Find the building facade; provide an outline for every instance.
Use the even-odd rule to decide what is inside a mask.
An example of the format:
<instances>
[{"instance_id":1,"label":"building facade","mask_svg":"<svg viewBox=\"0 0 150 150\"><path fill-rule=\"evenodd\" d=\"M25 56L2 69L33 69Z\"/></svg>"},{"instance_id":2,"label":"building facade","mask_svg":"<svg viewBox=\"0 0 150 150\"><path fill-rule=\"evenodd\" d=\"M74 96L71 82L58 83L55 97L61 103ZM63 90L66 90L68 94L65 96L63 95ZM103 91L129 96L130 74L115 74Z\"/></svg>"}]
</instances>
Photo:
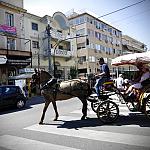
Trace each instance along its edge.
<instances>
[{"instance_id":1,"label":"building facade","mask_svg":"<svg viewBox=\"0 0 150 150\"><path fill-rule=\"evenodd\" d=\"M42 69L48 71L53 75L55 74L55 78L56 77L64 79L68 79L69 75L70 67L75 65L73 59L71 59L72 57L71 41L70 38L71 36L69 24L68 20L64 14L60 12L55 12L52 17L47 15L43 17L40 17L33 14L25 13L25 22L24 20L25 28L25 37L31 39L32 62L32 67L35 68ZM47 30L48 24L50 25L50 28L48 32Z\"/></svg>"},{"instance_id":2,"label":"building facade","mask_svg":"<svg viewBox=\"0 0 150 150\"><path fill-rule=\"evenodd\" d=\"M99 69L98 58L103 57L106 63L108 63L109 67L110 67L111 73L115 73L115 66L114 68L110 65L111 63L111 59L116 57L122 55L122 41L121 43L122 37L122 31L119 30L114 27L95 17L86 12L84 13L78 14L74 12L72 14L68 16L70 24L76 31L76 35L79 36L86 35L85 37L81 37L76 39L77 51L76 56L78 63L79 63L77 67L79 74L79 76L85 74L95 73L100 70Z\"/></svg>"},{"instance_id":3,"label":"building facade","mask_svg":"<svg viewBox=\"0 0 150 150\"><path fill-rule=\"evenodd\" d=\"M123 54L132 53L136 53L145 52L147 49L145 44L127 35L123 35L122 38L122 46Z\"/></svg>"},{"instance_id":4,"label":"building facade","mask_svg":"<svg viewBox=\"0 0 150 150\"><path fill-rule=\"evenodd\" d=\"M0 61L0 77L1 75L0 83L3 84L8 84L12 81L9 81L9 77L17 75L19 73L19 69L24 68L27 66L31 65L31 59L32 55L31 51L32 50L27 48L27 45L30 45L30 39L25 39L24 30L24 14L26 11L23 7L23 0L14 1L8 0L4 0L0 1L0 57L2 58ZM2 61L5 57L6 61Z\"/></svg>"},{"instance_id":5,"label":"building facade","mask_svg":"<svg viewBox=\"0 0 150 150\"><path fill-rule=\"evenodd\" d=\"M122 47L123 55L133 53L139 53L146 52L147 50L146 45L143 43L127 35L122 35ZM119 67L119 72L125 73L123 72L125 72L129 74L131 74L131 72L133 72L138 69L136 67L132 65L127 65L129 66L125 66Z\"/></svg>"}]
</instances>

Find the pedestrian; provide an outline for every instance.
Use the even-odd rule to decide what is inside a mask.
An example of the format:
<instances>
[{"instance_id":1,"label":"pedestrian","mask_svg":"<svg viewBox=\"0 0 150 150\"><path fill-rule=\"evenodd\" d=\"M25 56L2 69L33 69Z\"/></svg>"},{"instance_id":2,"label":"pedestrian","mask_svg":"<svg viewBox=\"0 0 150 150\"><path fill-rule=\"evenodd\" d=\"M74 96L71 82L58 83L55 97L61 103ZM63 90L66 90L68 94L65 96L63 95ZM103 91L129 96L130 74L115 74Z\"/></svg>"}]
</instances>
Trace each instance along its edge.
<instances>
[{"instance_id":1,"label":"pedestrian","mask_svg":"<svg viewBox=\"0 0 150 150\"><path fill-rule=\"evenodd\" d=\"M121 74L119 74L118 78L116 80L116 87L120 90L122 90L120 91L124 90L124 85L123 87L124 82L123 75Z\"/></svg>"},{"instance_id":2,"label":"pedestrian","mask_svg":"<svg viewBox=\"0 0 150 150\"><path fill-rule=\"evenodd\" d=\"M104 58L102 56L99 60L100 69L100 73L99 73L96 75L95 76L97 79L95 86L96 92L98 97L100 97L100 90L102 90L102 85L104 82L109 80L110 78L110 73L108 65L104 62Z\"/></svg>"},{"instance_id":3,"label":"pedestrian","mask_svg":"<svg viewBox=\"0 0 150 150\"><path fill-rule=\"evenodd\" d=\"M26 84L23 88L24 94L27 98L28 96L28 90Z\"/></svg>"}]
</instances>

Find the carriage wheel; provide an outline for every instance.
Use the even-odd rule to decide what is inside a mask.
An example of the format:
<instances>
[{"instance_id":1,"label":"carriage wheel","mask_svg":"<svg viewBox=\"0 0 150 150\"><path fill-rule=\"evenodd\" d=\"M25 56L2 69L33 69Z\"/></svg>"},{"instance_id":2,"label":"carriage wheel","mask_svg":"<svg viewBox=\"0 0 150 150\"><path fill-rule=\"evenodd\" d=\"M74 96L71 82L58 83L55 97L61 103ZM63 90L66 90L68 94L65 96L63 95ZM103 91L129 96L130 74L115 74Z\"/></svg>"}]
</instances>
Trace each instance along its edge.
<instances>
[{"instance_id":1,"label":"carriage wheel","mask_svg":"<svg viewBox=\"0 0 150 150\"><path fill-rule=\"evenodd\" d=\"M103 102L98 106L97 111L97 115L100 120L104 123L111 123L115 121L116 121L119 116L119 110L118 106L115 102L108 100Z\"/></svg>"},{"instance_id":2,"label":"carriage wheel","mask_svg":"<svg viewBox=\"0 0 150 150\"><path fill-rule=\"evenodd\" d=\"M145 113L148 119L150 119L150 96L148 96L147 100L146 98L145 107Z\"/></svg>"},{"instance_id":3,"label":"carriage wheel","mask_svg":"<svg viewBox=\"0 0 150 150\"><path fill-rule=\"evenodd\" d=\"M91 107L94 112L97 113L97 109L100 103L99 101L95 102L91 102Z\"/></svg>"},{"instance_id":4,"label":"carriage wheel","mask_svg":"<svg viewBox=\"0 0 150 150\"><path fill-rule=\"evenodd\" d=\"M141 111L144 112L147 118L150 119L150 85L148 85L143 91L143 95L141 96L145 97L143 99Z\"/></svg>"}]
</instances>

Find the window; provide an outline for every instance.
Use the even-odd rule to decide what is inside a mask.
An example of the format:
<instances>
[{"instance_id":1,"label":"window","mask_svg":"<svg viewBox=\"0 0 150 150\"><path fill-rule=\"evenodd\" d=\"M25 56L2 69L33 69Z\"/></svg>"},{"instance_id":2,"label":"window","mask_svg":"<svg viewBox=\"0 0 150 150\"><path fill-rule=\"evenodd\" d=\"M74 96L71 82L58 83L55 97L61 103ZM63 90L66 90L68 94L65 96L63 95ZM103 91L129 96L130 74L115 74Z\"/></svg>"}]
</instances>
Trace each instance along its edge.
<instances>
[{"instance_id":1,"label":"window","mask_svg":"<svg viewBox=\"0 0 150 150\"><path fill-rule=\"evenodd\" d=\"M100 49L103 51L105 51L105 47L102 45L100 45Z\"/></svg>"},{"instance_id":2,"label":"window","mask_svg":"<svg viewBox=\"0 0 150 150\"><path fill-rule=\"evenodd\" d=\"M16 88L14 87L7 87L5 88L4 89L4 94L12 94L16 93Z\"/></svg>"},{"instance_id":3,"label":"window","mask_svg":"<svg viewBox=\"0 0 150 150\"><path fill-rule=\"evenodd\" d=\"M14 26L14 15L6 12L6 25L10 26Z\"/></svg>"},{"instance_id":4,"label":"window","mask_svg":"<svg viewBox=\"0 0 150 150\"><path fill-rule=\"evenodd\" d=\"M96 62L96 58L93 56L89 56L89 62Z\"/></svg>"},{"instance_id":5,"label":"window","mask_svg":"<svg viewBox=\"0 0 150 150\"><path fill-rule=\"evenodd\" d=\"M76 34L77 36L84 35L85 35L85 29L83 29L85 28L81 29L77 31L76 30Z\"/></svg>"},{"instance_id":6,"label":"window","mask_svg":"<svg viewBox=\"0 0 150 150\"><path fill-rule=\"evenodd\" d=\"M85 18L86 17L82 16L80 18L80 24L84 23L85 21L84 22Z\"/></svg>"},{"instance_id":7,"label":"window","mask_svg":"<svg viewBox=\"0 0 150 150\"><path fill-rule=\"evenodd\" d=\"M76 18L76 23L74 24L78 25L79 23L79 18Z\"/></svg>"},{"instance_id":8,"label":"window","mask_svg":"<svg viewBox=\"0 0 150 150\"><path fill-rule=\"evenodd\" d=\"M95 37L100 40L101 40L101 33L95 31Z\"/></svg>"},{"instance_id":9,"label":"window","mask_svg":"<svg viewBox=\"0 0 150 150\"><path fill-rule=\"evenodd\" d=\"M77 49L80 49L85 48L85 43L78 43L77 45Z\"/></svg>"},{"instance_id":10,"label":"window","mask_svg":"<svg viewBox=\"0 0 150 150\"><path fill-rule=\"evenodd\" d=\"M63 50L63 46L59 45L58 48Z\"/></svg>"},{"instance_id":11,"label":"window","mask_svg":"<svg viewBox=\"0 0 150 150\"><path fill-rule=\"evenodd\" d=\"M0 88L0 95L2 95L2 88Z\"/></svg>"},{"instance_id":12,"label":"window","mask_svg":"<svg viewBox=\"0 0 150 150\"><path fill-rule=\"evenodd\" d=\"M36 23L32 23L32 30L34 30L38 31L38 24Z\"/></svg>"},{"instance_id":13,"label":"window","mask_svg":"<svg viewBox=\"0 0 150 150\"><path fill-rule=\"evenodd\" d=\"M15 39L11 38L8 38L7 41L7 48L10 50L15 50L16 48L16 43Z\"/></svg>"},{"instance_id":14,"label":"window","mask_svg":"<svg viewBox=\"0 0 150 150\"><path fill-rule=\"evenodd\" d=\"M103 34L102 35L102 40L107 40L107 35Z\"/></svg>"},{"instance_id":15,"label":"window","mask_svg":"<svg viewBox=\"0 0 150 150\"><path fill-rule=\"evenodd\" d=\"M79 62L85 62L86 60L86 56L83 56L79 57Z\"/></svg>"},{"instance_id":16,"label":"window","mask_svg":"<svg viewBox=\"0 0 150 150\"><path fill-rule=\"evenodd\" d=\"M39 46L39 42L37 41L32 41L32 48L37 48L38 50Z\"/></svg>"}]
</instances>

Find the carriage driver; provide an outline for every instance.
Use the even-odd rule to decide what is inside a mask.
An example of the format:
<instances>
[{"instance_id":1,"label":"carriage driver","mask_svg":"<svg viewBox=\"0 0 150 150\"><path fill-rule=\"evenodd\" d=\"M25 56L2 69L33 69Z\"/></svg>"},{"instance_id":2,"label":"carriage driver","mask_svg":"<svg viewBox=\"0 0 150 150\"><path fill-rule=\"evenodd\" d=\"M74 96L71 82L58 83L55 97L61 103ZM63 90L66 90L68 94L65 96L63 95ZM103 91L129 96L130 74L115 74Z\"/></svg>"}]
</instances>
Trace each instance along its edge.
<instances>
[{"instance_id":1,"label":"carriage driver","mask_svg":"<svg viewBox=\"0 0 150 150\"><path fill-rule=\"evenodd\" d=\"M100 58L99 58L100 72L100 73L94 76L97 78L98 78L95 85L96 92L98 97L100 97L100 91L102 88L102 84L110 79L110 73L108 65L105 63L103 57L102 57Z\"/></svg>"}]
</instances>

